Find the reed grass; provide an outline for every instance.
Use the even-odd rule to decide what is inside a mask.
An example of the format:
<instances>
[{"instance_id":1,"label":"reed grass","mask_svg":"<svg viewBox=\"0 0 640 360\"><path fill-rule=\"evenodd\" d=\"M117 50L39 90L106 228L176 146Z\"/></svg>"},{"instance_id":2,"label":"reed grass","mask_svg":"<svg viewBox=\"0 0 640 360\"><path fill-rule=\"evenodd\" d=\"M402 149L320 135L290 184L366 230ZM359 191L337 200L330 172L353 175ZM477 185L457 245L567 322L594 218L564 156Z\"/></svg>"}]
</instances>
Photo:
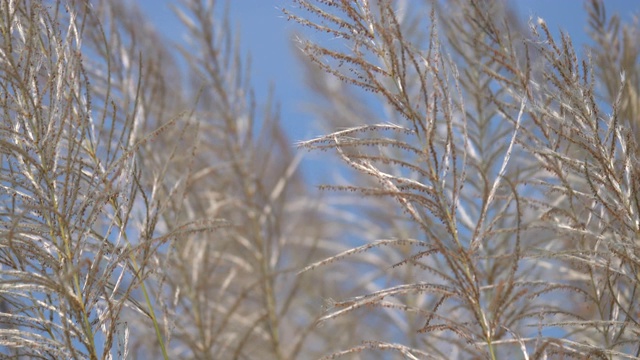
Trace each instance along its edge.
<instances>
[{"instance_id":1,"label":"reed grass","mask_svg":"<svg viewBox=\"0 0 640 360\"><path fill-rule=\"evenodd\" d=\"M0 0L0 357L15 359L306 359L310 358L507 359L587 358L632 359L640 357L640 332L637 288L640 282L640 187L638 25L607 14L604 1L585 1L590 44L581 52L565 32L556 37L542 18L523 23L502 1L453 0L446 2L292 0L284 14L301 26L297 42L322 135L295 143L285 133L274 97L255 97L250 68L264 66L241 52L241 40L229 18L229 2L182 0L172 7L185 35L178 45L167 40L132 3L116 0L47 2ZM320 184L299 169L305 162L302 149L315 152L336 180Z\"/></svg>"}]
</instances>

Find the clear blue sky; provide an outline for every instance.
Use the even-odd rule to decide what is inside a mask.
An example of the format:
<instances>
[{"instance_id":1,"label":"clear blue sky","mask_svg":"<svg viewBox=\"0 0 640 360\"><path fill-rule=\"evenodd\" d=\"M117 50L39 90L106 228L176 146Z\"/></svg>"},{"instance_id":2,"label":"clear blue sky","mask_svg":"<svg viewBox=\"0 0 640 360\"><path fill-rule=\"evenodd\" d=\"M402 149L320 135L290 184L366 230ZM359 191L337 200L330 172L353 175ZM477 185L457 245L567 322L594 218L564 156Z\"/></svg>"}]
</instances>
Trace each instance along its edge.
<instances>
[{"instance_id":1,"label":"clear blue sky","mask_svg":"<svg viewBox=\"0 0 640 360\"><path fill-rule=\"evenodd\" d=\"M275 85L276 95L282 110L282 118L292 141L302 140L318 134L310 127L311 117L303 111L304 103L311 99L311 94L305 91L302 73L293 54L293 48L289 40L291 33L298 27L295 23L287 20L282 13L281 8L292 5L290 0L231 0L231 22L240 32L244 54L251 53L253 61L252 73L253 81L259 101L263 101L271 84ZM539 17L543 18L552 30L562 29L570 33L575 45L579 47L587 40L584 30L587 23L583 0L517 0L508 2L515 6L524 22L531 16L535 19ZM177 22L168 6L169 0L140 0L138 4L158 29L171 39L178 41L181 35L175 31ZM619 12L626 20L631 19L632 12L638 14L640 9L640 1L630 0L605 0L607 13ZM220 10L226 1L219 0ZM423 3L419 0L408 0L418 2Z\"/></svg>"}]
</instances>

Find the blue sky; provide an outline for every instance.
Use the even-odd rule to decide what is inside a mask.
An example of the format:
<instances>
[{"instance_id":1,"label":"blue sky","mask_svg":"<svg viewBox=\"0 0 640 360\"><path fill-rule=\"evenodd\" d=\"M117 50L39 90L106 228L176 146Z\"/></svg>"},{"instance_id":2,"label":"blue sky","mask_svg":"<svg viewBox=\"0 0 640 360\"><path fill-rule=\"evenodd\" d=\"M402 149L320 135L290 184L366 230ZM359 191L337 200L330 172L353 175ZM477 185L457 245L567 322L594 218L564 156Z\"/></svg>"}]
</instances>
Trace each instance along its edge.
<instances>
[{"instance_id":1,"label":"blue sky","mask_svg":"<svg viewBox=\"0 0 640 360\"><path fill-rule=\"evenodd\" d=\"M299 29L295 23L286 19L281 10L284 7L291 6L291 0L231 0L231 20L234 27L240 32L244 54L251 54L253 61L252 73L253 81L259 101L265 99L270 85L274 85L277 99L281 105L283 121L293 141L303 140L317 134L311 125L312 117L304 112L304 103L311 99L311 94L305 90L302 72L293 53L293 47L289 39L294 30ZM587 40L584 30L586 25L586 14L583 1L573 0L516 0L509 2L515 6L522 19L526 21L531 16L544 18L551 30L563 29L571 34L575 44L579 46ZM140 0L138 4L158 29L171 39L178 41L181 35L176 31L177 22L168 6L170 0ZM631 19L631 13L640 11L640 2L629 0L606 0L607 13L619 12L627 20ZM224 5L224 0L219 0L218 6Z\"/></svg>"},{"instance_id":2,"label":"blue sky","mask_svg":"<svg viewBox=\"0 0 640 360\"><path fill-rule=\"evenodd\" d=\"M310 139L323 133L318 126L314 126L314 117L304 109L313 101L313 94L305 88L303 72L294 53L295 46L290 40L293 33L301 28L295 22L287 20L281 9L292 6L292 0L230 0L230 14L232 26L240 35L243 55L250 54L252 59L252 78L259 105L266 100L269 89L273 85L275 92L275 100L280 104L282 124L290 137L292 148L296 141ZM514 6L521 19L525 22L530 18L542 17L556 36L561 28L570 34L579 52L588 39L585 32L587 17L583 1L575 0L512 0L507 2ZM168 5L176 0L140 0L136 2L158 30L170 39L177 42L181 40L181 27ZM316 156L310 155L302 163L302 170L306 177L313 178L310 185L331 182L329 172L323 170L328 164L315 161ZM620 13L625 21L630 21L633 13L639 14L640 8L640 1L628 0L605 0L607 14ZM217 0L218 10L222 11L227 0ZM408 0L409 5L413 1L422 4L424 0Z\"/></svg>"}]
</instances>

